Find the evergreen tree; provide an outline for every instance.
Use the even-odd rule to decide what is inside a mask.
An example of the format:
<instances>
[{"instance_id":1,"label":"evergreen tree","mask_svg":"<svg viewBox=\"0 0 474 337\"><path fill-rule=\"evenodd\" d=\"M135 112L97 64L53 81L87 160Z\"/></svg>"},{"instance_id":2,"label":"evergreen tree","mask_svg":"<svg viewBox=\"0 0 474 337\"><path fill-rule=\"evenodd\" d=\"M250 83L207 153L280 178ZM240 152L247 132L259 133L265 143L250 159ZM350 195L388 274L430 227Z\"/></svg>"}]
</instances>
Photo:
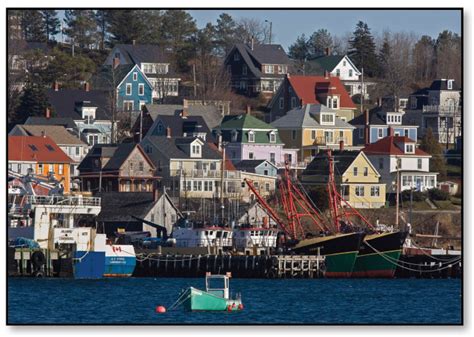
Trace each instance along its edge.
<instances>
[{"instance_id":1,"label":"evergreen tree","mask_svg":"<svg viewBox=\"0 0 474 337\"><path fill-rule=\"evenodd\" d=\"M28 81L20 98L20 102L13 120L13 123L20 124L24 123L28 117L33 116L44 116L46 109L48 106L48 100L44 86L34 81Z\"/></svg>"},{"instance_id":2,"label":"evergreen tree","mask_svg":"<svg viewBox=\"0 0 474 337\"><path fill-rule=\"evenodd\" d=\"M146 43L160 45L164 45L163 20L163 10L144 10L140 15L144 22L147 22L146 27L146 31L140 39L141 43Z\"/></svg>"},{"instance_id":3,"label":"evergreen tree","mask_svg":"<svg viewBox=\"0 0 474 337\"><path fill-rule=\"evenodd\" d=\"M97 24L99 37L99 47L102 51L105 47L106 36L108 29L108 21L107 10L96 10L95 15L95 19Z\"/></svg>"},{"instance_id":4,"label":"evergreen tree","mask_svg":"<svg viewBox=\"0 0 474 337\"><path fill-rule=\"evenodd\" d=\"M137 43L143 43L147 30L147 22L144 10L107 10L106 15L109 25L110 41L112 45L119 44L130 44L134 41Z\"/></svg>"},{"instance_id":5,"label":"evergreen tree","mask_svg":"<svg viewBox=\"0 0 474 337\"><path fill-rule=\"evenodd\" d=\"M227 54L231 49L237 40L236 36L237 34L238 26L231 16L226 13L222 13L217 20L217 24L215 27L215 33L218 50L219 55L223 56Z\"/></svg>"},{"instance_id":6,"label":"evergreen tree","mask_svg":"<svg viewBox=\"0 0 474 337\"><path fill-rule=\"evenodd\" d=\"M21 21L23 32L24 38L26 41L39 42L46 42L45 28L43 22L43 17L41 11L37 10L22 10L22 17Z\"/></svg>"},{"instance_id":7,"label":"evergreen tree","mask_svg":"<svg viewBox=\"0 0 474 337\"><path fill-rule=\"evenodd\" d=\"M330 54L333 47L333 40L330 33L325 29L320 29L313 33L309 39L308 43L308 47L311 57L315 57L320 56L325 54L328 47Z\"/></svg>"},{"instance_id":8,"label":"evergreen tree","mask_svg":"<svg viewBox=\"0 0 474 337\"><path fill-rule=\"evenodd\" d=\"M379 66L378 73L380 78L385 78L387 74L389 65L390 63L391 50L390 45L388 38L388 36L385 36L383 42L383 43L378 56L379 61Z\"/></svg>"},{"instance_id":9,"label":"evergreen tree","mask_svg":"<svg viewBox=\"0 0 474 337\"><path fill-rule=\"evenodd\" d=\"M459 35L450 31L445 30L439 34L435 44L436 62L437 78L452 78L459 82L461 78L462 52L461 54L462 42Z\"/></svg>"},{"instance_id":10,"label":"evergreen tree","mask_svg":"<svg viewBox=\"0 0 474 337\"><path fill-rule=\"evenodd\" d=\"M446 166L446 162L444 156L443 148L434 135L431 128L428 128L425 134L421 140L419 148L424 151L430 154L432 157L430 160L430 171L437 172L439 173L439 178L444 179L446 176L447 171Z\"/></svg>"},{"instance_id":11,"label":"evergreen tree","mask_svg":"<svg viewBox=\"0 0 474 337\"><path fill-rule=\"evenodd\" d=\"M360 20L357 24L351 40L349 42L350 47L348 55L355 64L360 70L363 68L365 74L369 76L373 76L377 74L377 69L378 67L374 39L367 24L361 21Z\"/></svg>"},{"instance_id":12,"label":"evergreen tree","mask_svg":"<svg viewBox=\"0 0 474 337\"><path fill-rule=\"evenodd\" d=\"M90 48L92 44L97 44L97 26L95 17L95 13L91 10L65 10L65 21L68 27L65 31L68 36L73 40L75 44L82 48Z\"/></svg>"},{"instance_id":13,"label":"evergreen tree","mask_svg":"<svg viewBox=\"0 0 474 337\"><path fill-rule=\"evenodd\" d=\"M57 11L55 10L44 10L40 11L42 15L44 27L47 42L48 41L53 40L53 38L56 34L60 32L60 21L57 16Z\"/></svg>"},{"instance_id":14,"label":"evergreen tree","mask_svg":"<svg viewBox=\"0 0 474 337\"><path fill-rule=\"evenodd\" d=\"M163 16L163 35L166 45L170 47L177 69L183 72L189 70L188 62L192 56L194 51L193 40L197 31L197 29L195 21L190 14L183 10L167 10Z\"/></svg>"},{"instance_id":15,"label":"evergreen tree","mask_svg":"<svg viewBox=\"0 0 474 337\"><path fill-rule=\"evenodd\" d=\"M302 35L298 37L296 41L289 47L289 57L295 60L304 61L309 57L308 41L304 33Z\"/></svg>"}]
</instances>

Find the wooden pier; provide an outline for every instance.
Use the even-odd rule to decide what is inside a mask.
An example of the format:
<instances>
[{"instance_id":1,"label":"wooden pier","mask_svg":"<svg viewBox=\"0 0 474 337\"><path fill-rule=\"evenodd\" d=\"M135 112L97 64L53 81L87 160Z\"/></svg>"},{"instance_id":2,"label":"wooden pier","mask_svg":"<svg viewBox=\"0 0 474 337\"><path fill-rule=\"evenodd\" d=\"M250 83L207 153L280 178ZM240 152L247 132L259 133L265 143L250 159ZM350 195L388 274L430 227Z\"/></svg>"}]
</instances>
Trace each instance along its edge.
<instances>
[{"instance_id":1,"label":"wooden pier","mask_svg":"<svg viewBox=\"0 0 474 337\"><path fill-rule=\"evenodd\" d=\"M19 277L72 277L73 273L72 260L70 251L64 251L44 249L38 248L34 249L30 248L14 248L10 247L8 250L8 276Z\"/></svg>"},{"instance_id":2,"label":"wooden pier","mask_svg":"<svg viewBox=\"0 0 474 337\"><path fill-rule=\"evenodd\" d=\"M323 277L324 265L324 258L316 256L288 255L186 255L163 255L152 253L140 255L137 259L137 264L134 274L135 277L203 277L208 271L215 274L231 272L234 277L245 278L316 278Z\"/></svg>"}]
</instances>

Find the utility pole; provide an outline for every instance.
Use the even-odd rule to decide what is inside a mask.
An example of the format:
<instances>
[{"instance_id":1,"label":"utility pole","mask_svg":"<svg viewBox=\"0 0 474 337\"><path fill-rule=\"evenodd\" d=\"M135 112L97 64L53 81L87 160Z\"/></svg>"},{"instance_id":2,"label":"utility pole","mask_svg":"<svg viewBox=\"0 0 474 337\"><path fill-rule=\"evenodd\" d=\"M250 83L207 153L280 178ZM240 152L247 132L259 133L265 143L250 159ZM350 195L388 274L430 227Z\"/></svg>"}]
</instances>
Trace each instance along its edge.
<instances>
[{"instance_id":1,"label":"utility pole","mask_svg":"<svg viewBox=\"0 0 474 337\"><path fill-rule=\"evenodd\" d=\"M272 44L272 22L268 20L265 20L265 22L269 23L270 27L269 34L269 44Z\"/></svg>"},{"instance_id":2,"label":"utility pole","mask_svg":"<svg viewBox=\"0 0 474 337\"><path fill-rule=\"evenodd\" d=\"M224 222L225 211L224 200L224 179L225 169L224 171L225 165L225 146L223 142L222 144L222 153L221 172L221 179L220 196L221 216L221 221Z\"/></svg>"},{"instance_id":3,"label":"utility pole","mask_svg":"<svg viewBox=\"0 0 474 337\"><path fill-rule=\"evenodd\" d=\"M144 108L140 109L140 128L139 139L140 143L142 141L143 129L143 109Z\"/></svg>"},{"instance_id":4,"label":"utility pole","mask_svg":"<svg viewBox=\"0 0 474 337\"><path fill-rule=\"evenodd\" d=\"M103 192L102 191L102 169L100 169L99 174L99 193Z\"/></svg>"},{"instance_id":5,"label":"utility pole","mask_svg":"<svg viewBox=\"0 0 474 337\"><path fill-rule=\"evenodd\" d=\"M396 219L395 224L398 229L399 221L399 187L400 183L399 166L399 159L400 158L396 157L396 168L397 172L396 183Z\"/></svg>"}]
</instances>

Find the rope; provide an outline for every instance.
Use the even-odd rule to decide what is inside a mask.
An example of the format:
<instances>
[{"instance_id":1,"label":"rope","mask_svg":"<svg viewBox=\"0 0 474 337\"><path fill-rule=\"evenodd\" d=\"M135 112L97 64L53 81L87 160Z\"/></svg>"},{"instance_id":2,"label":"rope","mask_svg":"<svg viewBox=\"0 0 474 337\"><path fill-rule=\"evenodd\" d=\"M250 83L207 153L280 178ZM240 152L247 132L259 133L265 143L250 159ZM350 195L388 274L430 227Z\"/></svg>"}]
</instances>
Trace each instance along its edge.
<instances>
[{"instance_id":1,"label":"rope","mask_svg":"<svg viewBox=\"0 0 474 337\"><path fill-rule=\"evenodd\" d=\"M407 267L404 266L397 263L399 260L386 255L382 252L379 251L365 241L365 245L366 244L372 249L379 254L379 255L390 263L400 268L411 271L422 273L431 273L443 270L452 267L449 265L440 268L428 270L420 270ZM417 265L420 266L425 266L423 265ZM461 258L458 259L461 260ZM396 261L398 261L397 262L393 262Z\"/></svg>"},{"instance_id":2,"label":"rope","mask_svg":"<svg viewBox=\"0 0 474 337\"><path fill-rule=\"evenodd\" d=\"M423 254L435 260L446 262L448 262L456 259L459 257L454 258L451 260L438 258L425 252L423 248L418 246L413 243L411 243L414 247L420 249L422 253Z\"/></svg>"},{"instance_id":3,"label":"rope","mask_svg":"<svg viewBox=\"0 0 474 337\"><path fill-rule=\"evenodd\" d=\"M187 291L184 291L173 304L169 307L168 311L170 311L174 309L185 302L187 299L191 297L191 293L189 293L184 299L183 296L187 294Z\"/></svg>"}]
</instances>

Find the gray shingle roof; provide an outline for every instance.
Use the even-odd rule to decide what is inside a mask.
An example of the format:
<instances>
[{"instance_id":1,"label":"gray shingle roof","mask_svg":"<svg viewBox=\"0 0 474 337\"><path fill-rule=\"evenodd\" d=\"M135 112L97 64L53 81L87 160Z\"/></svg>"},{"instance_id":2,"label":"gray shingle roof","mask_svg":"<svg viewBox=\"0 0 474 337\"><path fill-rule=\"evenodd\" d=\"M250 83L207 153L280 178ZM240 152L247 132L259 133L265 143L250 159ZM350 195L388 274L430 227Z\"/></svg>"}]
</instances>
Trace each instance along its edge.
<instances>
[{"instance_id":1,"label":"gray shingle roof","mask_svg":"<svg viewBox=\"0 0 474 337\"><path fill-rule=\"evenodd\" d=\"M44 135L49 137L58 145L86 145L86 143L81 140L77 137L66 130L63 126L55 125L16 125L9 135L15 135L40 136Z\"/></svg>"},{"instance_id":2,"label":"gray shingle roof","mask_svg":"<svg viewBox=\"0 0 474 337\"><path fill-rule=\"evenodd\" d=\"M104 171L115 171L120 169L120 168L131 153L137 145L138 144L132 143L123 143L118 145L113 155L107 163L103 168Z\"/></svg>"},{"instance_id":3,"label":"gray shingle roof","mask_svg":"<svg viewBox=\"0 0 474 337\"><path fill-rule=\"evenodd\" d=\"M385 118L385 112L393 112L382 107L377 107L369 111L369 125L387 125ZM348 123L356 126L365 125L365 114L361 114L350 121ZM413 123L413 118L410 118L410 115L405 114L402 115L402 125L407 126L417 126L417 123Z\"/></svg>"},{"instance_id":4,"label":"gray shingle roof","mask_svg":"<svg viewBox=\"0 0 474 337\"><path fill-rule=\"evenodd\" d=\"M83 118L79 112L79 104L85 101L90 102L92 105L97 107L96 114L96 119L101 120L110 120L111 116L111 107L112 105L110 92L102 90L91 90L87 91L78 89L61 89L57 91L51 89L47 91L48 100L53 109L53 113L58 117L65 118L71 118L74 120L79 120Z\"/></svg>"},{"instance_id":5,"label":"gray shingle roof","mask_svg":"<svg viewBox=\"0 0 474 337\"><path fill-rule=\"evenodd\" d=\"M262 77L263 75L260 69L262 64L283 64L290 65L290 60L281 45L276 45L274 44L270 45L266 44L262 45L254 45L253 51L250 46L246 44L239 43L234 46L239 52L247 65L249 70L254 76L258 77ZM281 77L281 74L265 74L264 77ZM232 50L230 54L228 55L232 54Z\"/></svg>"},{"instance_id":6,"label":"gray shingle roof","mask_svg":"<svg viewBox=\"0 0 474 337\"><path fill-rule=\"evenodd\" d=\"M212 105L190 105L188 108L188 116L199 116L203 117L206 123L209 128L213 128L220 124L220 122L223 116L216 106ZM151 117L154 121L158 115L178 116L182 113L183 109L183 105L157 104L147 104L146 107Z\"/></svg>"},{"instance_id":7,"label":"gray shingle roof","mask_svg":"<svg viewBox=\"0 0 474 337\"><path fill-rule=\"evenodd\" d=\"M326 181L329 173L328 169L329 165L329 160L326 151L322 151L317 154L311 162L302 173L303 177L307 178L310 176L316 180ZM360 153L359 151L333 151L332 153L335 163L335 175L338 179L346 171L355 159Z\"/></svg>"},{"instance_id":8,"label":"gray shingle roof","mask_svg":"<svg viewBox=\"0 0 474 337\"><path fill-rule=\"evenodd\" d=\"M460 90L460 88L455 80L453 83L452 89L448 89L447 84L448 84L448 80L446 79L439 79L441 80L436 80L432 82L429 88L429 90Z\"/></svg>"},{"instance_id":9,"label":"gray shingle roof","mask_svg":"<svg viewBox=\"0 0 474 337\"><path fill-rule=\"evenodd\" d=\"M119 48L122 53L134 64L141 64L142 62L149 63L170 63L170 56L162 47L157 45L143 44L117 44L114 48Z\"/></svg>"},{"instance_id":10,"label":"gray shingle roof","mask_svg":"<svg viewBox=\"0 0 474 337\"><path fill-rule=\"evenodd\" d=\"M203 117L198 115L188 116L184 118L180 116L172 115L158 115L154 118L161 120L165 128L170 127L171 131L171 135L174 137L182 137L184 132L189 133L197 132L202 133L206 133L206 140L213 141L213 136Z\"/></svg>"},{"instance_id":11,"label":"gray shingle roof","mask_svg":"<svg viewBox=\"0 0 474 337\"><path fill-rule=\"evenodd\" d=\"M117 87L124 78L132 69L136 65L132 63L133 64L121 64L114 68L110 65L104 65L92 76L90 80L92 88L96 89L105 90L109 90L117 88Z\"/></svg>"},{"instance_id":12,"label":"gray shingle roof","mask_svg":"<svg viewBox=\"0 0 474 337\"><path fill-rule=\"evenodd\" d=\"M73 118L69 117L53 117L49 118L43 117L27 117L29 118L25 121L24 125L55 125L62 126L68 129L73 129L77 127L76 123L74 122Z\"/></svg>"},{"instance_id":13,"label":"gray shingle roof","mask_svg":"<svg viewBox=\"0 0 474 337\"><path fill-rule=\"evenodd\" d=\"M308 104L302 107L295 108L287 112L287 114L271 123L271 125L277 128L302 128L300 127L309 128L313 127L316 128L322 127L315 118L315 114L316 115L322 112L336 112L336 110L331 109L321 104ZM336 117L334 126L324 125L323 128L343 128L354 129L354 127L346 122Z\"/></svg>"},{"instance_id":14,"label":"gray shingle roof","mask_svg":"<svg viewBox=\"0 0 474 337\"><path fill-rule=\"evenodd\" d=\"M131 216L135 216L143 219L149 212L155 204L153 193L145 192L105 192L100 194L102 207L96 221L107 221L105 222L116 221L123 222L128 221L134 222L138 221Z\"/></svg>"},{"instance_id":15,"label":"gray shingle roof","mask_svg":"<svg viewBox=\"0 0 474 337\"><path fill-rule=\"evenodd\" d=\"M255 172L255 168L262 164L263 163L267 161L265 160L243 160L236 163L234 163L234 165L237 170L249 172ZM271 162L268 162L272 165L274 165L270 163Z\"/></svg>"},{"instance_id":16,"label":"gray shingle roof","mask_svg":"<svg viewBox=\"0 0 474 337\"><path fill-rule=\"evenodd\" d=\"M188 154L182 150L179 146L180 144L183 145L191 142L198 138L188 137L190 138L168 138L165 136L149 136L145 138L147 138L161 154L167 158L172 159L185 159L190 158ZM216 148L210 144L204 142L204 144L202 147L202 159L221 159L222 157ZM148 154L151 159L156 166L159 160L157 155L155 151Z\"/></svg>"}]
</instances>

